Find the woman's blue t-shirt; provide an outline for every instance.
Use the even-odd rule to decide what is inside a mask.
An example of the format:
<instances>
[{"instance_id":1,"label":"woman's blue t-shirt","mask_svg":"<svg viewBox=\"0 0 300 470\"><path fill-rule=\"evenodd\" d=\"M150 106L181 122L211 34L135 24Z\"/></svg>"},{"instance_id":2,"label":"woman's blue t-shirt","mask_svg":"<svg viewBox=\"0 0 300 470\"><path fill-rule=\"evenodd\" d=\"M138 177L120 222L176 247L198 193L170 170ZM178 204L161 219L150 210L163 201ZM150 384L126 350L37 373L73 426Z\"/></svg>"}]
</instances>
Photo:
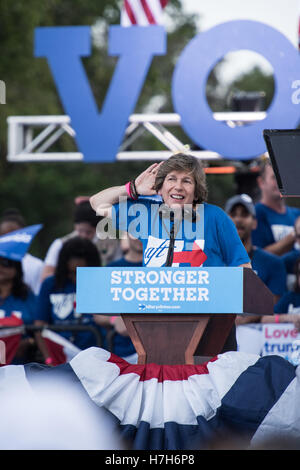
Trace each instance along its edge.
<instances>
[{"instance_id":1,"label":"woman's blue t-shirt","mask_svg":"<svg viewBox=\"0 0 300 470\"><path fill-rule=\"evenodd\" d=\"M300 209L295 207L286 206L285 213L278 213L264 204L258 202L255 207L256 211L257 227L252 233L252 239L253 245L263 248L280 240L287 235L293 230L295 221L300 215Z\"/></svg>"},{"instance_id":2,"label":"woman's blue t-shirt","mask_svg":"<svg viewBox=\"0 0 300 470\"><path fill-rule=\"evenodd\" d=\"M284 294L274 307L274 312L277 313L286 313L295 314L295 313L299 314L300 312L300 292L286 292L288 293Z\"/></svg>"},{"instance_id":3,"label":"woman's blue t-shirt","mask_svg":"<svg viewBox=\"0 0 300 470\"><path fill-rule=\"evenodd\" d=\"M52 325L66 325L70 324L74 325L93 326L100 332L100 328L95 325L92 314L84 314L84 315L76 313L75 305L76 299L76 286L70 281L67 282L63 288L57 288L55 284L55 276L48 277L50 278L45 279L41 287L36 306L35 320L40 320ZM64 338L71 340L73 336L75 341L72 341L78 348L83 349L96 345L97 341L95 335L92 331L85 331L73 332L65 330L67 331L59 332Z\"/></svg>"},{"instance_id":4,"label":"woman's blue t-shirt","mask_svg":"<svg viewBox=\"0 0 300 470\"><path fill-rule=\"evenodd\" d=\"M36 301L36 297L30 290L25 300L11 295L1 301L0 297L0 318L7 317L11 316L13 312L14 315L22 319L25 325L33 323L35 318Z\"/></svg>"},{"instance_id":5,"label":"woman's blue t-shirt","mask_svg":"<svg viewBox=\"0 0 300 470\"><path fill-rule=\"evenodd\" d=\"M223 266L238 266L249 262L249 258L237 232L235 225L225 212L220 208L210 204L204 203L197 206L197 218L195 222L190 216L184 217L180 222L175 221L174 232L175 238L174 253L193 250L194 242L203 250L207 258L203 265L204 267ZM170 239L170 230L172 225L168 216L160 215L161 202L140 197L137 201L127 199L119 204L114 205L112 209L112 218L116 228L127 232L142 241L144 254L143 265L149 267L161 267L165 265ZM187 263L173 264L173 266L183 266Z\"/></svg>"}]
</instances>

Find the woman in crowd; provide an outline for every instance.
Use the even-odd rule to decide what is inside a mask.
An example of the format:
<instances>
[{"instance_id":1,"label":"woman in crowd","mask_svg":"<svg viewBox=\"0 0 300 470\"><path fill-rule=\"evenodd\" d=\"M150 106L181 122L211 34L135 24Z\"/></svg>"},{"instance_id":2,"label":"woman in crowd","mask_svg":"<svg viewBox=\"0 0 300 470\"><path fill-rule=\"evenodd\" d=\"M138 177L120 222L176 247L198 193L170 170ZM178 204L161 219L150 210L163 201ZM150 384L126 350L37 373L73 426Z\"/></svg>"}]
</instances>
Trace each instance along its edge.
<instances>
[{"instance_id":1,"label":"woman in crowd","mask_svg":"<svg viewBox=\"0 0 300 470\"><path fill-rule=\"evenodd\" d=\"M66 325L66 331L60 332L63 337L73 342L78 348L83 349L97 344L96 337L92 331L79 331L77 332L67 331L67 325L88 325L95 326L93 316L88 314L84 315L76 313L76 271L77 267L96 267L101 266L101 262L99 253L94 243L89 240L78 237L74 237L64 243L60 251L57 265L54 275L45 279L41 287L40 293L37 300L37 305L35 319L35 326L42 327L47 324L60 325ZM50 365L54 362L49 353L47 346L40 332L35 334L37 342L46 363Z\"/></svg>"},{"instance_id":2,"label":"woman in crowd","mask_svg":"<svg viewBox=\"0 0 300 470\"><path fill-rule=\"evenodd\" d=\"M178 265L173 263L174 255L181 252L191 252L196 260L199 256L199 247L203 252L202 263L193 265L214 266L239 266L251 268L251 264L232 221L222 209L214 205L206 203L207 193L205 175L200 161L194 157L183 153L172 155L167 161L153 164L134 180L124 185L103 190L91 197L90 203L98 215L109 217L115 220L117 229L126 231L143 242L143 266L154 267ZM223 350L236 350L234 328ZM182 258L180 266L185 265ZM188 261L192 261L189 253Z\"/></svg>"},{"instance_id":3,"label":"woman in crowd","mask_svg":"<svg viewBox=\"0 0 300 470\"><path fill-rule=\"evenodd\" d=\"M21 262L2 256L0 259L0 325L1 323L1 319L14 315L21 319L25 325L33 323L34 318L36 298L28 286L23 282L23 274ZM34 343L33 339L28 336L24 336L21 340L17 351L15 355L14 363L24 362Z\"/></svg>"},{"instance_id":4,"label":"woman in crowd","mask_svg":"<svg viewBox=\"0 0 300 470\"><path fill-rule=\"evenodd\" d=\"M30 253L26 253L21 261L23 273L23 280L30 288L35 295L38 295L40 287L41 281L41 276L43 268L43 261L35 256L31 255ZM23 217L17 209L7 209L2 215L0 221L0 236L26 227L26 223Z\"/></svg>"}]
</instances>

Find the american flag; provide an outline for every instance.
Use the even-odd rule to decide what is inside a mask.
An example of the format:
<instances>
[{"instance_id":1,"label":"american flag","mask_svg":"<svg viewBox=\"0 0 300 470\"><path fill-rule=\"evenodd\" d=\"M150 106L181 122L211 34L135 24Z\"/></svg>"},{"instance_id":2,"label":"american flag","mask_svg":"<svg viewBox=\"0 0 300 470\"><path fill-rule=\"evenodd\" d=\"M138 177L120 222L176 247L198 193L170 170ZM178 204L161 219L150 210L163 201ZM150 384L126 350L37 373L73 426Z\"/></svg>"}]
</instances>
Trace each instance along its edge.
<instances>
[{"instance_id":1,"label":"american flag","mask_svg":"<svg viewBox=\"0 0 300 470\"><path fill-rule=\"evenodd\" d=\"M167 4L169 0L124 0L121 12L121 26L130 26L134 25L145 26L153 24L163 24L163 10Z\"/></svg>"}]
</instances>

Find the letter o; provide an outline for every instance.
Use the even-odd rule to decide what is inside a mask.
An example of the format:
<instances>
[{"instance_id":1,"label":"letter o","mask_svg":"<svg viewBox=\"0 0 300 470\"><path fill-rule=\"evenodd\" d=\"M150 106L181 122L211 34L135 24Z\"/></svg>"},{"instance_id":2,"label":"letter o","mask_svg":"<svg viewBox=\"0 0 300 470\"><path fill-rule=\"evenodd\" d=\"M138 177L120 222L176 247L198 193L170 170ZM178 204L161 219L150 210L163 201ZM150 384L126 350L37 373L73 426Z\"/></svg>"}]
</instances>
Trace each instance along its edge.
<instances>
[{"instance_id":1,"label":"letter o","mask_svg":"<svg viewBox=\"0 0 300 470\"><path fill-rule=\"evenodd\" d=\"M300 77L300 65L299 52L287 38L277 30L263 23L245 20L227 22L216 26L205 32L198 34L184 49L177 63L172 80L172 98L175 110L181 117L182 127L195 143L201 147L219 153L222 157L241 160L253 158L266 151L262 133L263 129L296 128L300 117L300 110L292 101L292 85L295 79ZM210 72L216 64L220 60L229 52L241 50L246 49L254 51L263 56L270 62L274 70L275 88L274 96L265 119L246 126L240 126L233 129L221 122L215 120L206 99L206 83Z\"/></svg>"},{"instance_id":2,"label":"letter o","mask_svg":"<svg viewBox=\"0 0 300 470\"><path fill-rule=\"evenodd\" d=\"M128 287L128 288L123 289L122 294L123 298L127 301L129 301L133 300L133 299L135 295L135 293L133 289ZM129 293L129 295L126 294Z\"/></svg>"},{"instance_id":3,"label":"letter o","mask_svg":"<svg viewBox=\"0 0 300 470\"><path fill-rule=\"evenodd\" d=\"M151 271L146 274L147 283L148 282L150 284L155 284L159 282L159 273L155 271ZM151 279L151 276L154 275L154 278Z\"/></svg>"}]
</instances>

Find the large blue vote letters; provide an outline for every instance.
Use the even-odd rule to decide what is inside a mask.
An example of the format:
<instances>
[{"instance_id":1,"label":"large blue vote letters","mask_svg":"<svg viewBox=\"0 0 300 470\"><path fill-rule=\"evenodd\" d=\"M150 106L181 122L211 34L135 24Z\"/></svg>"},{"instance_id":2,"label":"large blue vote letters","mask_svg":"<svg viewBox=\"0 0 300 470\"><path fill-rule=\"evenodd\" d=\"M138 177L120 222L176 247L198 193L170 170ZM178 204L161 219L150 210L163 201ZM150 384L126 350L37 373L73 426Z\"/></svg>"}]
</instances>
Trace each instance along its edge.
<instances>
[{"instance_id":1,"label":"large blue vote letters","mask_svg":"<svg viewBox=\"0 0 300 470\"><path fill-rule=\"evenodd\" d=\"M129 116L133 113L149 68L153 55L161 55L166 53L166 37L164 29L158 26L139 28L141 27L124 28L117 26L111 26L109 32L109 54L120 56L119 60L112 79L100 115L99 113L84 69L81 61L81 57L89 56L91 47L91 31L89 27L49 27L37 28L35 38L36 42L35 53L37 57L47 57L64 109L71 119L72 125L76 133L76 140L79 150L83 153L85 162L114 161L127 126Z\"/></svg>"},{"instance_id":2,"label":"large blue vote letters","mask_svg":"<svg viewBox=\"0 0 300 470\"><path fill-rule=\"evenodd\" d=\"M300 110L292 101L292 84L296 77L300 76L300 65L299 52L287 38L277 30L267 25L252 21L235 21L219 25L197 36L187 45L177 63L173 78L173 101L176 111L181 115L182 125L186 132L199 146L216 151L225 157L236 159L247 159L265 152L265 146L262 136L262 129L293 128L297 126L300 116ZM233 129L214 119L205 97L206 83L210 72L216 63L229 52L239 50L251 50L264 56L270 63L274 70L275 88L274 97L264 120L245 126L238 126Z\"/></svg>"},{"instance_id":3,"label":"large blue vote letters","mask_svg":"<svg viewBox=\"0 0 300 470\"><path fill-rule=\"evenodd\" d=\"M243 20L224 23L196 36L184 49L175 67L172 83L172 97L175 111L180 114L182 126L188 136L201 147L220 153L224 158L237 159L250 159L265 151L265 146L262 136L262 130L266 128L294 128L298 125L300 110L292 100L293 82L300 78L300 61L298 51L288 39L277 30L263 23ZM129 117L133 113L153 57L166 54L166 33L163 27L155 26L125 28L113 25L109 29L109 54L119 56L117 65L103 104L101 112L98 111L81 59L90 55L91 43L91 28L84 26L76 27L49 27L37 28L35 32L35 56L46 57L52 72L65 112L69 115L76 134L76 142L84 157L84 162L103 162L114 161L125 132ZM268 110L266 119L246 126L231 128L213 118L213 114L207 103L205 92L207 79L211 70L227 53L243 49L252 50L264 56L270 63L274 69L275 92L271 105Z\"/></svg>"}]
</instances>

